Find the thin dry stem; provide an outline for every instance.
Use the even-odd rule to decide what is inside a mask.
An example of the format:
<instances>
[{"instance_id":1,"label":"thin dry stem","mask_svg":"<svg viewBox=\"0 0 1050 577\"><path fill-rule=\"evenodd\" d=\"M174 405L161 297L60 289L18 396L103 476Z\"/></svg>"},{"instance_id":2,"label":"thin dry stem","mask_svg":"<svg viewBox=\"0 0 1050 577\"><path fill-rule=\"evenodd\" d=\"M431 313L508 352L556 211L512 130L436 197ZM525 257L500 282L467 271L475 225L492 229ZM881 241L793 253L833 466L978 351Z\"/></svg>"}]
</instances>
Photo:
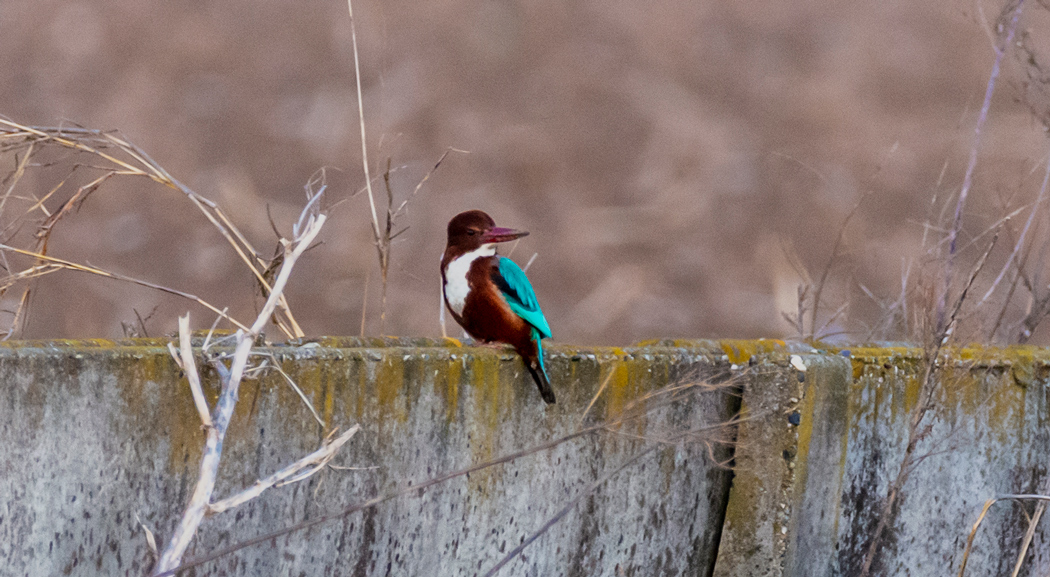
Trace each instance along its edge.
<instances>
[{"instance_id":1,"label":"thin dry stem","mask_svg":"<svg viewBox=\"0 0 1050 577\"><path fill-rule=\"evenodd\" d=\"M234 318L226 314L225 309L221 310L206 301L195 295L146 281L107 271L39 253L21 249L0 243L0 250L5 250L32 257L56 266L56 270L63 269L87 273L108 278L129 282L185 298L195 302L228 320L233 324L242 329L247 328ZM37 270L37 266L17 274L25 273L30 270ZM0 282L7 283L7 278Z\"/></svg>"},{"instance_id":2,"label":"thin dry stem","mask_svg":"<svg viewBox=\"0 0 1050 577\"><path fill-rule=\"evenodd\" d=\"M651 444L628 459L621 465L590 484L573 498L567 502L565 506L547 520L542 526L527 537L484 574L484 577L493 577L505 566L518 556L530 545L569 513L586 497L591 494L615 476L627 468L635 464L643 458L662 446L658 444Z\"/></svg>"},{"instance_id":3,"label":"thin dry stem","mask_svg":"<svg viewBox=\"0 0 1050 577\"><path fill-rule=\"evenodd\" d=\"M581 427L591 409L600 397L616 372L617 368L616 364L610 368L606 377L602 382L598 390L592 398L586 409L581 415L578 424Z\"/></svg>"},{"instance_id":4,"label":"thin dry stem","mask_svg":"<svg viewBox=\"0 0 1050 577\"><path fill-rule=\"evenodd\" d=\"M191 334L189 322L189 313L178 318L180 343L178 360L189 382L193 399L204 427L209 428L214 427L202 389L199 373L196 366L191 345Z\"/></svg>"},{"instance_id":5,"label":"thin dry stem","mask_svg":"<svg viewBox=\"0 0 1050 577\"><path fill-rule=\"evenodd\" d=\"M270 287L262 277L266 263L246 238L217 204L195 192L174 178L144 151L114 133L77 127L29 127L0 117L0 152L22 148L25 155L19 164L28 163L28 156L42 149L44 145L56 145L76 152L89 154L106 162L109 166L75 165L105 171L102 176L79 188L60 210L53 214L42 204L64 185L65 181L31 206L26 214L38 209L45 214L45 222L38 234L39 243L35 252L46 254L46 243L51 230L59 218L72 207L83 200L107 179L116 176L135 176L144 177L180 192L188 198L228 242L238 256L269 293ZM293 316L284 295L279 300L281 315L273 321L290 339L305 335ZM12 195L6 194L1 202L5 202ZM11 227L12 223L5 226L5 231ZM116 152L107 151L115 148Z\"/></svg>"},{"instance_id":6,"label":"thin dry stem","mask_svg":"<svg viewBox=\"0 0 1050 577\"><path fill-rule=\"evenodd\" d=\"M957 298L945 323L937 332L925 347L923 361L924 373L921 383L919 398L912 411L908 433L908 442L896 477L889 489L880 509L878 521L865 556L860 577L867 577L870 573L877 554L880 550L882 538L893 517L896 503L901 491L916 463L916 450L919 443L930 431L930 425L923 425L926 416L934 407L934 399L942 368L941 353L953 334L962 305L996 243L1003 224L999 224L988 246L973 269L962 291Z\"/></svg>"},{"instance_id":7,"label":"thin dry stem","mask_svg":"<svg viewBox=\"0 0 1050 577\"><path fill-rule=\"evenodd\" d=\"M269 363L267 367L260 367L262 368L272 370L278 373L293 390L308 409L315 420L322 428L327 426L326 424L306 395L290 376L278 365L275 355L266 352L264 356L269 359Z\"/></svg>"},{"instance_id":8,"label":"thin dry stem","mask_svg":"<svg viewBox=\"0 0 1050 577\"><path fill-rule=\"evenodd\" d=\"M520 554L530 545L569 513L584 499L621 472L637 463L643 458L661 448L665 448L667 444L674 444L689 436L696 435L722 426L722 425L699 427L677 433L666 439L658 439L630 457L619 466L591 483L570 500L557 512L520 544L508 553L495 565L485 573L483 577L494 577L499 571Z\"/></svg>"},{"instance_id":9,"label":"thin dry stem","mask_svg":"<svg viewBox=\"0 0 1050 577\"><path fill-rule=\"evenodd\" d=\"M210 562L244 548L270 541L275 538L345 517L406 495L421 495L424 490L445 482L554 448L577 439L596 434L611 432L625 424L645 418L655 410L669 406L691 392L706 392L732 386L732 384L711 384L704 382L689 382L676 386L671 386L649 394L630 403L613 419L575 432L542 444L505 455L404 487L386 495L381 495L359 504L350 506L340 511L336 511L229 546L183 564L157 576L163 577ZM749 419L739 416L724 422L688 430L680 434L682 438L695 437L701 433L728 430ZM663 447L661 443L653 447Z\"/></svg>"},{"instance_id":10,"label":"thin dry stem","mask_svg":"<svg viewBox=\"0 0 1050 577\"><path fill-rule=\"evenodd\" d=\"M965 572L974 541L978 530L993 505L1001 501L1008 500L1022 501L1027 500L1035 500L1041 503L1045 503L1050 500L1050 495L1032 494L1004 494L988 500L984 504L981 511L968 536L967 540L960 563L960 567L958 577L964 577Z\"/></svg>"},{"instance_id":11,"label":"thin dry stem","mask_svg":"<svg viewBox=\"0 0 1050 577\"><path fill-rule=\"evenodd\" d=\"M957 240L962 224L963 210L972 185L984 125L987 121L993 95L995 91L1003 57L1012 42L1025 0L1018 0L1001 43L995 46L995 58L987 85L983 103L976 123L968 161L959 195L956 202L953 223L948 232L947 241L948 251L941 288L937 303L937 327L941 327L944 322L944 311L947 300L947 295L954 273L954 261L956 256Z\"/></svg>"},{"instance_id":12,"label":"thin dry stem","mask_svg":"<svg viewBox=\"0 0 1050 577\"><path fill-rule=\"evenodd\" d=\"M841 224L831 255L823 270L820 278L814 287L812 300L809 338L813 339L817 338L817 319L822 295L831 271L840 255L840 250L844 242L846 233L849 223L857 213L870 192L865 192L854 205ZM830 319L826 325L831 323L834 319ZM800 317L800 325L803 324Z\"/></svg>"},{"instance_id":13,"label":"thin dry stem","mask_svg":"<svg viewBox=\"0 0 1050 577\"><path fill-rule=\"evenodd\" d=\"M348 8L350 23L355 75L356 91L361 142L362 163L366 184L367 194L371 211L374 238L378 240L380 236L380 226L374 196L371 185L371 181L367 150L366 128L364 116L363 99L358 48L356 36L356 22L353 15L352 0L348 0Z\"/></svg>"},{"instance_id":14,"label":"thin dry stem","mask_svg":"<svg viewBox=\"0 0 1050 577\"><path fill-rule=\"evenodd\" d=\"M1034 536L1037 527L1042 516L1045 512L1047 505L1047 501L1041 500L1037 502L1035 510L1030 520L1019 551L1011 577L1018 577L1025 558Z\"/></svg>"},{"instance_id":15,"label":"thin dry stem","mask_svg":"<svg viewBox=\"0 0 1050 577\"><path fill-rule=\"evenodd\" d=\"M247 369L248 360L254 341L260 334L276 308L298 258L307 250L326 220L325 214L313 214L313 199L303 211L298 224L293 228L294 240L285 244L285 256L283 265L273 284L273 288L255 321L248 330L239 330L236 335L237 343L229 369L217 360L213 363L223 383L222 392L214 410L212 419L214 426L207 429L204 453L201 460L199 477L189 503L167 546L154 569L154 575L164 574L178 566L207 511L215 486L225 433L231 420L238 396L239 386Z\"/></svg>"},{"instance_id":16,"label":"thin dry stem","mask_svg":"<svg viewBox=\"0 0 1050 577\"><path fill-rule=\"evenodd\" d=\"M1002 269L986 292L977 304L983 304L993 293L1002 279L1015 261L1025 244L1025 240L1037 213L1042 203L1050 181L1050 158L1048 158L1044 175L1037 198L1031 210L1019 237L1015 243L1014 247Z\"/></svg>"},{"instance_id":17,"label":"thin dry stem","mask_svg":"<svg viewBox=\"0 0 1050 577\"><path fill-rule=\"evenodd\" d=\"M360 336L363 338L366 332L367 308L369 283L370 283L371 269L365 271L366 273L364 287L362 295L361 323L360 330Z\"/></svg>"},{"instance_id":18,"label":"thin dry stem","mask_svg":"<svg viewBox=\"0 0 1050 577\"><path fill-rule=\"evenodd\" d=\"M243 504L259 496L267 489L305 480L325 467L335 456L341 447L360 430L360 425L355 425L341 435L334 439L330 436L324 440L320 448L267 477L257 481L250 487L235 495L208 505L208 515L221 513Z\"/></svg>"}]
</instances>

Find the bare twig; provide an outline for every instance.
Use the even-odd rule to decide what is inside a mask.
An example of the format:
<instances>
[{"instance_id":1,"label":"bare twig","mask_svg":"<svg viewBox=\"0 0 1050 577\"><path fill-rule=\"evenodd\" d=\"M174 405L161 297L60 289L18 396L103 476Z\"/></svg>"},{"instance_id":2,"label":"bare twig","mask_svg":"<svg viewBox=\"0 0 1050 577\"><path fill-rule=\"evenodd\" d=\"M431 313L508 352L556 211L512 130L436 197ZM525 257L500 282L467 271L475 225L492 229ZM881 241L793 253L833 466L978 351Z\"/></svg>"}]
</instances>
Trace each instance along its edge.
<instances>
[{"instance_id":1,"label":"bare twig","mask_svg":"<svg viewBox=\"0 0 1050 577\"><path fill-rule=\"evenodd\" d=\"M394 223L431 175L440 165L451 151L464 152L453 148L446 149L434 166L418 183L410 195L395 210L394 205L394 197L390 181L392 171L390 158L387 159L387 165L383 175L387 196L387 205L384 224L381 223L372 184L367 148L366 126L364 113L359 52L356 36L356 23L353 13L352 0L348 0L348 10L350 22L357 104L361 141L361 159L365 180L365 188L369 202L373 239L377 251L382 285L381 290L380 333L385 333L386 304L390 257L391 241L408 228L393 233ZM365 317L363 304L362 315L362 336L364 335Z\"/></svg>"},{"instance_id":2,"label":"bare twig","mask_svg":"<svg viewBox=\"0 0 1050 577\"><path fill-rule=\"evenodd\" d=\"M294 240L285 243L285 260L268 297L255 321L248 330L238 330L236 336L237 342L229 370L217 360L214 364L223 383L222 392L213 412L212 421L214 426L207 428L204 454L201 460L199 477L189 503L167 546L154 569L154 575L164 574L171 569L178 566L207 511L214 490L224 437L237 401L239 386L247 368L247 363L253 344L277 307L294 265L320 231L326 219L325 214L314 214L315 203L312 199L303 211L299 222L293 228Z\"/></svg>"},{"instance_id":3,"label":"bare twig","mask_svg":"<svg viewBox=\"0 0 1050 577\"><path fill-rule=\"evenodd\" d=\"M659 448L664 448L661 444L653 443L626 460L623 464L594 481L581 491L560 510L552 516L538 529L520 543L484 574L484 577L493 577L505 566L524 551L531 544L575 508L583 498L591 494L613 477Z\"/></svg>"},{"instance_id":4,"label":"bare twig","mask_svg":"<svg viewBox=\"0 0 1050 577\"><path fill-rule=\"evenodd\" d=\"M172 350L172 354L179 363L189 382L194 402L204 427L209 428L214 426L209 411L202 389L199 373L196 366L191 345L191 334L189 322L189 315L179 316L179 327L180 345L177 356L176 351ZM173 345L169 344L170 348L174 349Z\"/></svg>"},{"instance_id":5,"label":"bare twig","mask_svg":"<svg viewBox=\"0 0 1050 577\"><path fill-rule=\"evenodd\" d=\"M329 514L322 515L289 527L282 528L213 552L155 574L154 577L167 577L217 559L244 548L267 542L275 538L347 516L357 512L371 508L404 495L419 493L428 488L471 473L513 461L519 458L543 451L560 445L580 437L598 432L606 426L601 425L579 431L547 443L487 461L432 478L426 481L408 486L387 495L383 495Z\"/></svg>"},{"instance_id":6,"label":"bare twig","mask_svg":"<svg viewBox=\"0 0 1050 577\"><path fill-rule=\"evenodd\" d=\"M580 438L614 430L624 424L645 418L658 408L669 406L687 393L711 391L729 385L700 382L688 382L675 386L669 386L638 399L630 404L614 419L577 431L547 442L454 471L396 490L390 494L378 496L362 503L350 506L342 510L315 517L288 527L276 530L213 552L185 563L155 576L166 577L209 562L250 546L268 542L275 538L345 517L406 495L419 494L433 486L486 469L511 462L521 458L554 448ZM703 432L729 429L750 418L736 417L728 421L683 432L682 438Z\"/></svg>"},{"instance_id":7,"label":"bare twig","mask_svg":"<svg viewBox=\"0 0 1050 577\"><path fill-rule=\"evenodd\" d=\"M823 270L820 278L814 286L811 308L810 329L809 339L817 339L817 319L823 292L830 273L840 255L840 250L845 238L845 234L849 224L869 194L867 190L854 205L840 226L830 257ZM831 318L825 325L829 324L835 319ZM799 321L801 326L802 322L800 317Z\"/></svg>"},{"instance_id":8,"label":"bare twig","mask_svg":"<svg viewBox=\"0 0 1050 577\"><path fill-rule=\"evenodd\" d=\"M392 160L388 157L383 177L384 185L387 196L387 205L385 213L385 220L382 226L378 228L379 233L374 239L380 270L381 288L380 334L385 334L385 329L388 280L391 258L392 241L409 229L408 225L395 232L397 218L403 215L409 203L416 195L423 185L440 166L450 152L466 152L453 148L449 148L444 151L435 164L421 179L407 198L406 198L394 209L394 194L391 182L392 170L391 166Z\"/></svg>"},{"instance_id":9,"label":"bare twig","mask_svg":"<svg viewBox=\"0 0 1050 577\"><path fill-rule=\"evenodd\" d=\"M52 213L42 204L64 186L65 179L43 198L36 201L26 212L41 211L46 218L37 235L39 245L32 252L47 254L46 243L55 222L104 182L115 176L137 176L146 178L180 192L193 203L226 240L268 293L270 288L262 276L267 264L246 238L217 204L195 192L174 178L144 151L112 132L76 127L30 127L0 117L0 151L21 150L24 155L19 163L28 166L28 156L50 145L90 155L102 161L99 166L76 164L73 169L81 166L104 171L103 175L78 189L57 212ZM273 320L278 328L290 338L300 337L304 334L292 315L286 299L282 294L279 303L280 315ZM8 192L0 203L13 196ZM15 223L4 226L5 232ZM24 295L23 302L28 302L28 295ZM17 179L9 179L12 186Z\"/></svg>"},{"instance_id":10,"label":"bare twig","mask_svg":"<svg viewBox=\"0 0 1050 577\"><path fill-rule=\"evenodd\" d=\"M361 429L359 425L355 425L335 439L326 438L319 449L269 476L256 482L253 486L231 497L212 503L208 507L209 514L217 514L228 510L245 503L259 496L267 489L304 480L325 467L334 457L340 448Z\"/></svg>"},{"instance_id":11,"label":"bare twig","mask_svg":"<svg viewBox=\"0 0 1050 577\"><path fill-rule=\"evenodd\" d=\"M531 266L538 256L538 252L534 252L534 253L529 259L526 264L521 268L525 272L529 271L528 270Z\"/></svg>"},{"instance_id":12,"label":"bare twig","mask_svg":"<svg viewBox=\"0 0 1050 577\"><path fill-rule=\"evenodd\" d=\"M374 238L378 240L380 236L380 226L374 196L372 189L367 151L366 127L364 117L363 100L358 47L356 37L356 24L352 8L352 0L348 0L348 5L353 53L359 121L361 140L362 163L366 184L367 194L371 211Z\"/></svg>"},{"instance_id":13,"label":"bare twig","mask_svg":"<svg viewBox=\"0 0 1050 577\"><path fill-rule=\"evenodd\" d=\"M806 339L805 330L804 326L806 313L808 309L808 297L810 285L807 281L799 284L797 288L796 304L797 308L793 314L786 311L781 311L782 316L794 329L799 339Z\"/></svg>"},{"instance_id":14,"label":"bare twig","mask_svg":"<svg viewBox=\"0 0 1050 577\"><path fill-rule=\"evenodd\" d=\"M1004 494L995 497L986 501L968 536L961 561L958 577L963 577L967 566L968 560L977 531L993 505L1001 501L1008 500L1022 501L1027 500L1035 500L1041 503L1045 503L1050 500L1050 495L1032 494Z\"/></svg>"},{"instance_id":15,"label":"bare twig","mask_svg":"<svg viewBox=\"0 0 1050 577\"><path fill-rule=\"evenodd\" d=\"M977 304L983 304L993 293L1010 267L1014 262L1025 245L1025 241L1036 214L1041 205L1050 182L1050 158L1048 158L1043 180L1036 200L1031 210L1019 237L1014 245L1014 247L1002 269L984 295Z\"/></svg>"},{"instance_id":16,"label":"bare twig","mask_svg":"<svg viewBox=\"0 0 1050 577\"><path fill-rule=\"evenodd\" d=\"M610 368L606 377L602 382L597 391L591 400L584 412L582 413L578 422L581 427L591 409L600 397L616 372L617 368L616 363Z\"/></svg>"},{"instance_id":17,"label":"bare twig","mask_svg":"<svg viewBox=\"0 0 1050 577\"><path fill-rule=\"evenodd\" d=\"M484 574L484 577L492 577L511 561L519 555L531 544L574 509L583 499L598 489L612 478L654 451L679 442L686 437L726 426L724 425L704 426L676 433L665 439L659 439L630 457L619 466L591 483L565 504L565 506L547 520L541 527L531 534L520 544L504 556L500 561ZM730 423L736 424L737 420Z\"/></svg>"},{"instance_id":18,"label":"bare twig","mask_svg":"<svg viewBox=\"0 0 1050 577\"><path fill-rule=\"evenodd\" d=\"M55 270L64 269L92 274L113 279L129 282L185 298L194 301L215 313L227 319L235 325L241 328L247 328L234 318L227 315L225 311L218 308L195 295L146 281L107 271L39 253L24 250L0 243L0 250L5 250L33 257L41 261L47 262L55 266ZM7 284L8 279L0 279L0 283ZM39 270L37 266L27 270Z\"/></svg>"},{"instance_id":19,"label":"bare twig","mask_svg":"<svg viewBox=\"0 0 1050 577\"><path fill-rule=\"evenodd\" d=\"M142 529L148 546L155 560L159 557L154 534L141 520L136 513L136 521Z\"/></svg>"},{"instance_id":20,"label":"bare twig","mask_svg":"<svg viewBox=\"0 0 1050 577\"><path fill-rule=\"evenodd\" d=\"M1032 541L1040 520L1047 508L1047 501L1041 499L1037 501L1034 513L1031 517L1019 551L1011 577L1016 577L1018 576ZM1045 493L1048 485L1045 481L1042 487Z\"/></svg>"},{"instance_id":21,"label":"bare twig","mask_svg":"<svg viewBox=\"0 0 1050 577\"><path fill-rule=\"evenodd\" d=\"M259 368L272 370L278 373L285 381L296 393L300 399L306 406L317 423L322 427L326 426L324 420L322 419L313 405L301 389L290 376L278 364L275 356L271 353L263 353L263 356L267 357L269 361L267 366Z\"/></svg>"},{"instance_id":22,"label":"bare twig","mask_svg":"<svg viewBox=\"0 0 1050 577\"><path fill-rule=\"evenodd\" d=\"M918 445L929 432L930 425L923 425L926 416L934 407L934 395L937 390L942 368L941 353L954 332L961 308L978 275L995 245L1004 224L1000 223L986 249L974 267L962 291L956 299L945 324L940 326L924 348L923 367L924 374L921 383L919 397L912 410L908 433L908 442L896 478L889 488L880 509L878 521L865 556L860 577L865 577L869 575L876 556L879 551L883 535L893 516L897 500L904 485L911 473L917 460L916 451Z\"/></svg>"},{"instance_id":23,"label":"bare twig","mask_svg":"<svg viewBox=\"0 0 1050 577\"><path fill-rule=\"evenodd\" d=\"M948 290L954 274L954 261L956 254L957 237L961 229L963 210L972 185L983 128L987 120L992 98L996 87L1002 60L1012 42L1025 0L1017 0L1002 42L995 47L995 58L987 85L983 104L976 123L968 161L963 181L955 207L953 223L949 229L947 239L948 251L940 293L937 300L936 323L939 331L945 321L944 315Z\"/></svg>"}]
</instances>

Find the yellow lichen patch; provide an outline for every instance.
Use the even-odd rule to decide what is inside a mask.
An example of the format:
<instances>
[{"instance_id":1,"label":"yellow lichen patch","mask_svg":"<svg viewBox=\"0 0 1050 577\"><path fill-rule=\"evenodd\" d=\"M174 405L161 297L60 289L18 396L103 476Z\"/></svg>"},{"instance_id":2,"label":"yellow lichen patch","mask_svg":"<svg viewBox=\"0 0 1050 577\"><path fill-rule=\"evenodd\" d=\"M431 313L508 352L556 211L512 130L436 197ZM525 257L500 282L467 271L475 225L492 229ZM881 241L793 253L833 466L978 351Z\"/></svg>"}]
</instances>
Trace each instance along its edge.
<instances>
[{"instance_id":1,"label":"yellow lichen patch","mask_svg":"<svg viewBox=\"0 0 1050 577\"><path fill-rule=\"evenodd\" d=\"M82 350L85 355L90 355L88 362L104 368L105 381L112 380L112 386L105 387L120 396L122 418L112 422L116 436L144 430L160 439L168 449L167 467L170 473L182 472L190 462L190 467L200 459L204 438L199 417L194 407L188 383L166 350L158 348L137 348L131 352L127 347L110 351L92 349ZM66 378L76 379L80 366L71 366L72 371ZM205 391L210 390L209 383L205 383ZM70 353L76 349L66 349Z\"/></svg>"},{"instance_id":2,"label":"yellow lichen patch","mask_svg":"<svg viewBox=\"0 0 1050 577\"><path fill-rule=\"evenodd\" d=\"M909 411L913 410L917 403L918 403L923 384L921 378L913 374L909 374L904 377L905 390L904 391L904 410ZM898 408L895 402L894 411Z\"/></svg>"},{"instance_id":3,"label":"yellow lichen patch","mask_svg":"<svg viewBox=\"0 0 1050 577\"><path fill-rule=\"evenodd\" d=\"M632 385L631 370L629 364L621 353L608 364L606 369L607 373L602 377L601 382L609 381L603 392L606 422L613 422L622 415L625 406L633 397L632 393L636 387Z\"/></svg>"},{"instance_id":4,"label":"yellow lichen patch","mask_svg":"<svg viewBox=\"0 0 1050 577\"><path fill-rule=\"evenodd\" d=\"M275 355L275 362L278 362L281 369L295 384L326 423L331 423L331 386L327 377L327 371L331 363L326 360L308 362L296 364L291 361L286 360L282 362L281 356ZM288 387L283 387L289 395L286 402L303 405L297 394ZM308 419L312 418L304 413L302 417ZM278 375L273 375L282 379L285 377ZM303 410L308 412L309 408L303 407Z\"/></svg>"},{"instance_id":5,"label":"yellow lichen patch","mask_svg":"<svg viewBox=\"0 0 1050 577\"><path fill-rule=\"evenodd\" d=\"M965 361L973 361L978 365L998 365L1021 362L1026 363L1033 363L1048 360L1047 349L1022 345L1016 345L1002 348L986 346L977 344L970 344L964 348L952 349L951 354L954 359Z\"/></svg>"},{"instance_id":6,"label":"yellow lichen patch","mask_svg":"<svg viewBox=\"0 0 1050 577\"><path fill-rule=\"evenodd\" d=\"M117 364L115 374L128 376L136 386L120 386L118 391L127 406L132 408L141 406L146 401L144 393L144 384L148 382L156 383L173 381L178 375L178 370L172 358L163 351L157 349L153 349L144 354L137 354L121 355L114 359Z\"/></svg>"},{"instance_id":7,"label":"yellow lichen patch","mask_svg":"<svg viewBox=\"0 0 1050 577\"><path fill-rule=\"evenodd\" d=\"M978 381L983 378L985 371L954 370L947 367L940 376L942 386L938 389L941 405L949 421L954 422L959 418L960 414L971 415L978 409L979 403L983 402L986 394Z\"/></svg>"},{"instance_id":8,"label":"yellow lichen patch","mask_svg":"<svg viewBox=\"0 0 1050 577\"><path fill-rule=\"evenodd\" d=\"M404 402L406 396L402 394L405 386L404 377L405 369L401 354L386 352L376 365L374 374L376 397L378 407L380 423L385 423L387 419L394 418L403 423L407 420L407 410Z\"/></svg>"},{"instance_id":9,"label":"yellow lichen patch","mask_svg":"<svg viewBox=\"0 0 1050 577\"><path fill-rule=\"evenodd\" d=\"M352 397L355 403L353 409L356 422L363 422L365 418L364 414L366 402L372 395L371 384L369 377L368 362L365 358L361 358L357 361L360 365L356 372L358 381L357 386L357 392Z\"/></svg>"},{"instance_id":10,"label":"yellow lichen patch","mask_svg":"<svg viewBox=\"0 0 1050 577\"><path fill-rule=\"evenodd\" d=\"M157 396L166 400L164 409L156 413L160 420L156 425L156 430L168 437L168 463L169 471L176 472L199 463L203 453L205 437L201 420L194 406L187 379L174 370L166 379L163 370L158 370L155 385L161 389L170 389L166 392ZM218 389L211 380L202 376L202 387L208 400L210 410L214 409L214 392Z\"/></svg>"},{"instance_id":11,"label":"yellow lichen patch","mask_svg":"<svg viewBox=\"0 0 1050 577\"><path fill-rule=\"evenodd\" d=\"M794 458L796 472L808 470L805 465L808 461L810 445L813 433L813 425L816 420L815 415L815 399L819 396L813 392L818 387L827 386L827 383L821 382L817 375L821 375L825 371L814 371L807 380L806 385L807 390L802 396L796 409L801 413L801 418L796 428L797 442L796 452Z\"/></svg>"},{"instance_id":12,"label":"yellow lichen patch","mask_svg":"<svg viewBox=\"0 0 1050 577\"><path fill-rule=\"evenodd\" d=\"M746 340L725 339L719 342L723 352L731 363L738 364L746 363L755 355L775 352L779 348L783 348L785 344L784 340L774 339Z\"/></svg>"},{"instance_id":13,"label":"yellow lichen patch","mask_svg":"<svg viewBox=\"0 0 1050 577\"><path fill-rule=\"evenodd\" d=\"M500 380L500 363L499 354L493 351L479 351L470 364L472 371L473 404L476 417L470 430L470 444L473 463L479 463L494 457L501 424L500 415L501 406L512 401L510 393L510 383L502 384ZM470 474L470 486L483 493L487 493L498 472L497 468L490 467Z\"/></svg>"},{"instance_id":14,"label":"yellow lichen patch","mask_svg":"<svg viewBox=\"0 0 1050 577\"><path fill-rule=\"evenodd\" d=\"M851 357L852 374L855 381L861 378L864 372L865 368L868 364L863 359L856 357Z\"/></svg>"},{"instance_id":15,"label":"yellow lichen patch","mask_svg":"<svg viewBox=\"0 0 1050 577\"><path fill-rule=\"evenodd\" d=\"M856 360L861 360L867 363L881 363L893 359L920 359L922 356L922 350L915 347L898 346L876 347L865 346L847 349L850 351L850 358Z\"/></svg>"},{"instance_id":16,"label":"yellow lichen patch","mask_svg":"<svg viewBox=\"0 0 1050 577\"><path fill-rule=\"evenodd\" d=\"M324 391L323 405L320 409L324 422L330 427L332 426L335 407L335 397L337 393L336 381L326 370L323 375Z\"/></svg>"},{"instance_id":17,"label":"yellow lichen patch","mask_svg":"<svg viewBox=\"0 0 1050 577\"><path fill-rule=\"evenodd\" d=\"M435 363L439 374L435 376L434 382L435 392L440 396L444 398L446 409L446 419L450 422L455 419L459 406L459 386L462 376L462 367L460 363L449 360L441 363ZM444 379L439 377L443 375Z\"/></svg>"},{"instance_id":18,"label":"yellow lichen patch","mask_svg":"<svg viewBox=\"0 0 1050 577\"><path fill-rule=\"evenodd\" d=\"M975 414L981 411L986 411L986 415L980 419L992 425L988 429L989 433L996 436L1001 446L1012 446L1018 443L1017 438L1017 432L1026 429L1024 422L1027 389L1021 386L1015 386L1007 380L991 383L991 387L979 387L988 393L980 398L976 399L971 410L971 414Z\"/></svg>"},{"instance_id":19,"label":"yellow lichen patch","mask_svg":"<svg viewBox=\"0 0 1050 577\"><path fill-rule=\"evenodd\" d=\"M1034 362L1016 362L1011 368L1011 375L1017 385L1027 387L1033 384L1037 379L1036 375L1037 371Z\"/></svg>"}]
</instances>

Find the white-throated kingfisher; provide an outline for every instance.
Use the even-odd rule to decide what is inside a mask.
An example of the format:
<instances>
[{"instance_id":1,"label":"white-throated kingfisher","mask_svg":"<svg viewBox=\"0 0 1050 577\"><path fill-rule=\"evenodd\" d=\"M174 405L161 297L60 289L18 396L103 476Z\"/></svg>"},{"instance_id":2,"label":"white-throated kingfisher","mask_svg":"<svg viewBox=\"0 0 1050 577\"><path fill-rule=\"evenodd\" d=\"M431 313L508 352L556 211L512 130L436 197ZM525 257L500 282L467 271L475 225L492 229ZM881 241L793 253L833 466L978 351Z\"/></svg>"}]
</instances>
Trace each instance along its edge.
<instances>
[{"instance_id":1,"label":"white-throated kingfisher","mask_svg":"<svg viewBox=\"0 0 1050 577\"><path fill-rule=\"evenodd\" d=\"M512 345L522 358L526 367L538 386L543 400L549 404L555 403L555 396L545 370L541 340L552 336L550 328L539 306L534 290L523 270L511 260L496 254L496 244L527 236L528 232L496 227L493 218L479 210L471 210L455 216L449 223L447 244L441 263L443 295L446 307L469 335L482 342L498 342Z\"/></svg>"}]
</instances>

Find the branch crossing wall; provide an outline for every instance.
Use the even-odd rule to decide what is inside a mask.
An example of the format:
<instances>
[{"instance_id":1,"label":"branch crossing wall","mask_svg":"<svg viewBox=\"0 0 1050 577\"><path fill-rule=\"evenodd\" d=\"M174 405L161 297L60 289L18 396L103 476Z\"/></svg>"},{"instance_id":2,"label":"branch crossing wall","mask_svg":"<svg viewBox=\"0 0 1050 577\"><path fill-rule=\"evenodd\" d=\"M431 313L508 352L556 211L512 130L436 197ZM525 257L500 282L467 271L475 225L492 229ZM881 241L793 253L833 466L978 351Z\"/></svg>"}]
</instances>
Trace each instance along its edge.
<instances>
[{"instance_id":1,"label":"branch crossing wall","mask_svg":"<svg viewBox=\"0 0 1050 577\"><path fill-rule=\"evenodd\" d=\"M187 561L277 529L329 515L338 517L195 566L193 575L481 575L563 510L568 511L499 574L533 576L775 576L856 575L888 487L897 473L918 388L920 352L907 348L820 349L775 341L653 341L626 348L548 347L547 363L559 402L545 407L521 362L510 350L462 347L442 339L321 339L258 349L303 391L325 425L320 425L280 371L269 370L246 382L226 441L216 498L228 496L313 450L332 427L362 426L329 468L301 483L270 490L249 504L205 520ZM7 342L0 352L0 575L145 575L153 561L142 526L152 531L163 548L193 488L204 437L186 383L162 340ZM986 500L1000 493L1036 493L1050 468L1049 351L1032 348L955 350L919 453L925 456L905 485L900 508L876 566L882 575L955 574L971 527ZM967 574L1000 574L1011 569L1027 524L1022 504L995 505L975 541ZM1028 563L1033 575L1050 569L1045 534L1038 530ZM411 487L470 466L501 461L417 491ZM385 495L388 501L342 516L345 509ZM204 373L210 403L217 397L214 374Z\"/></svg>"}]
</instances>

